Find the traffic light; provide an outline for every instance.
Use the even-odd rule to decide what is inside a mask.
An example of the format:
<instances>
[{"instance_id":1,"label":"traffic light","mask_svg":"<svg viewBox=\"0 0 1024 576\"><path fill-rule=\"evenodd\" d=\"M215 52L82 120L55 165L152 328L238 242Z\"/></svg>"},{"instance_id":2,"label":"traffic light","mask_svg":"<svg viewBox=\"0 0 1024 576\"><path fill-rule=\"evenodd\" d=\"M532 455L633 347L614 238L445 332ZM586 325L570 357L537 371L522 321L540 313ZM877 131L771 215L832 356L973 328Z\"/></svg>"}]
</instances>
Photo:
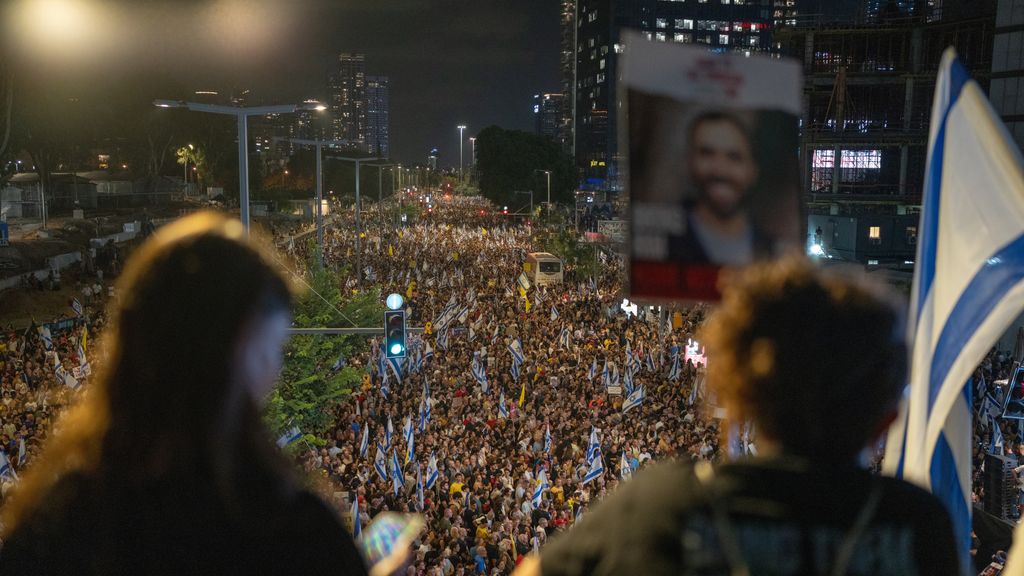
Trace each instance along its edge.
<instances>
[{"instance_id":1,"label":"traffic light","mask_svg":"<svg viewBox=\"0 0 1024 576\"><path fill-rule=\"evenodd\" d=\"M384 312L385 350L387 358L401 358L406 356L406 335L405 310L390 310Z\"/></svg>"}]
</instances>

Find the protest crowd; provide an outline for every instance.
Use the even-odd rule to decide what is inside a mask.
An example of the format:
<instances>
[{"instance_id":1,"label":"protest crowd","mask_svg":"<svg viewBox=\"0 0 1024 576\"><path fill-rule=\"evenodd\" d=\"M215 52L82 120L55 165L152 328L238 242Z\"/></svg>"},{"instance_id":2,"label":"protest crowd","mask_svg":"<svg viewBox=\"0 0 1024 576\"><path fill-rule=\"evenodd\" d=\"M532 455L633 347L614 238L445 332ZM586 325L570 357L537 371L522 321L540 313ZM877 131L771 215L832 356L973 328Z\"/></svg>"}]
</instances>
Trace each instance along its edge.
<instances>
[{"instance_id":1,"label":"protest crowd","mask_svg":"<svg viewBox=\"0 0 1024 576\"><path fill-rule=\"evenodd\" d=\"M700 305L660 310L643 306L628 315L623 309L623 262L613 253L600 253L600 273L591 277L565 265L563 282L540 287L518 281L526 255L536 250L529 227L494 214L478 199L455 198L438 204L415 224L394 228L369 228L362 239L362 279L355 278L355 236L332 226L325 235L325 264L348 272L341 281L347 291L377 285L383 294L402 293L409 326L425 329L410 333L406 358L388 361L374 338L366 351L342 361L365 372L365 382L338 406L324 446L290 448L307 474L329 487L335 505L357 534L383 511L421 513L427 525L416 542L408 574L508 574L526 556L585 516L589 508L650 463L672 459L718 461L726 453L755 453L755 431L743 430L726 444L702 387L705 358L696 338L708 308ZM91 287L70 305L66 320L7 331L0 340L0 486L4 495L40 449L59 413L87 388L90 368L101 354L95 343L104 326L103 301L107 292ZM992 421L1002 425L999 448L1011 454L1023 446L1014 421L976 418L977 471L984 445L992 441ZM1012 363L1007 355L991 355L978 370L978 399L1000 394L996 380L1007 378ZM282 242L297 262L302 260L308 244ZM982 498L980 471L975 476L976 497Z\"/></svg>"}]
</instances>

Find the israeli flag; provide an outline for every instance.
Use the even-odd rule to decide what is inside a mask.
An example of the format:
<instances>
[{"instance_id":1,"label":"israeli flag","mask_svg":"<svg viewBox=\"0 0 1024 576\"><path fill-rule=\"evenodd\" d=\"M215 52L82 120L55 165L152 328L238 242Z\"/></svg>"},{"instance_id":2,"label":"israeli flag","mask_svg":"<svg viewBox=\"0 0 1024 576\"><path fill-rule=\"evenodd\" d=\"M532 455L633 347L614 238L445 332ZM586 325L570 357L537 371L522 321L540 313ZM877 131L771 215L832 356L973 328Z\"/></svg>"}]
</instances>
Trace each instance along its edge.
<instances>
[{"instance_id":1,"label":"israeli flag","mask_svg":"<svg viewBox=\"0 0 1024 576\"><path fill-rule=\"evenodd\" d=\"M277 440L277 445L282 448L298 440L302 437L302 433L297 426L294 426L283 433Z\"/></svg>"},{"instance_id":2,"label":"israeli flag","mask_svg":"<svg viewBox=\"0 0 1024 576\"><path fill-rule=\"evenodd\" d=\"M403 433L407 446L407 451L405 460L405 464L407 464L414 460L414 430L411 417L409 415L403 428Z\"/></svg>"},{"instance_id":3,"label":"israeli flag","mask_svg":"<svg viewBox=\"0 0 1024 576\"><path fill-rule=\"evenodd\" d=\"M386 481L388 477L386 457L383 447L378 443L374 463L374 468L376 472L382 480Z\"/></svg>"},{"instance_id":4,"label":"israeli flag","mask_svg":"<svg viewBox=\"0 0 1024 576\"><path fill-rule=\"evenodd\" d=\"M439 472L435 455L431 453L427 469L426 489L431 489L439 477Z\"/></svg>"},{"instance_id":5,"label":"israeli flag","mask_svg":"<svg viewBox=\"0 0 1024 576\"><path fill-rule=\"evenodd\" d=\"M393 487L393 492L395 496L397 496L401 487L404 487L405 483L404 476L401 469L397 455L397 451L392 452L391 472Z\"/></svg>"},{"instance_id":6,"label":"israeli flag","mask_svg":"<svg viewBox=\"0 0 1024 576\"><path fill-rule=\"evenodd\" d=\"M513 364L522 364L525 359L522 347L521 341L517 338L508 345L508 349L513 359Z\"/></svg>"},{"instance_id":7,"label":"israeli flag","mask_svg":"<svg viewBox=\"0 0 1024 576\"><path fill-rule=\"evenodd\" d=\"M550 456L552 442L550 430L550 426L548 424L546 427L544 439L544 452Z\"/></svg>"},{"instance_id":8,"label":"israeli flag","mask_svg":"<svg viewBox=\"0 0 1024 576\"><path fill-rule=\"evenodd\" d=\"M668 375L668 380L675 381L679 380L682 374L679 355L677 351L677 353L673 354L673 362Z\"/></svg>"},{"instance_id":9,"label":"israeli flag","mask_svg":"<svg viewBox=\"0 0 1024 576\"><path fill-rule=\"evenodd\" d=\"M597 452L594 458L590 463L590 468L583 478L582 483L586 484L603 475L604 469L602 459L600 452Z\"/></svg>"},{"instance_id":10,"label":"israeli flag","mask_svg":"<svg viewBox=\"0 0 1024 576\"><path fill-rule=\"evenodd\" d=\"M368 452L369 433L369 429L368 425L363 425L363 432L360 444L360 450L359 452L360 458L365 458Z\"/></svg>"},{"instance_id":11,"label":"israeli flag","mask_svg":"<svg viewBox=\"0 0 1024 576\"><path fill-rule=\"evenodd\" d=\"M990 417L990 446L989 453L1002 455L1004 447L1004 440L1002 432L997 419Z\"/></svg>"},{"instance_id":12,"label":"israeli flag","mask_svg":"<svg viewBox=\"0 0 1024 576\"><path fill-rule=\"evenodd\" d=\"M520 374L520 366L518 362L513 362L511 366L510 371L514 381L518 381Z\"/></svg>"},{"instance_id":13,"label":"israeli flag","mask_svg":"<svg viewBox=\"0 0 1024 576\"><path fill-rule=\"evenodd\" d=\"M636 387L634 391L628 395L622 406L623 414L634 408L642 404L646 397L645 387L642 385Z\"/></svg>"},{"instance_id":14,"label":"israeli flag","mask_svg":"<svg viewBox=\"0 0 1024 576\"><path fill-rule=\"evenodd\" d=\"M425 359L431 359L434 355L434 351L428 340L425 343L425 348L424 355Z\"/></svg>"},{"instance_id":15,"label":"israeli flag","mask_svg":"<svg viewBox=\"0 0 1024 576\"><path fill-rule=\"evenodd\" d=\"M27 459L27 451L25 441L22 437L19 441L18 464L18 469L22 468L25 464Z\"/></svg>"},{"instance_id":16,"label":"israeli flag","mask_svg":"<svg viewBox=\"0 0 1024 576\"><path fill-rule=\"evenodd\" d=\"M73 298L72 301L71 306L76 314L76 316L82 317L84 313L84 310L81 303L77 298Z\"/></svg>"},{"instance_id":17,"label":"israeli flag","mask_svg":"<svg viewBox=\"0 0 1024 576\"><path fill-rule=\"evenodd\" d=\"M448 346L448 333L447 329L438 331L437 342L438 348L442 350L447 350Z\"/></svg>"},{"instance_id":18,"label":"israeli flag","mask_svg":"<svg viewBox=\"0 0 1024 576\"><path fill-rule=\"evenodd\" d=\"M77 345L76 354L78 361L80 367L88 364L84 348L80 340Z\"/></svg>"},{"instance_id":19,"label":"israeli flag","mask_svg":"<svg viewBox=\"0 0 1024 576\"><path fill-rule=\"evenodd\" d=\"M559 315L555 306L551 306L550 320L553 321L558 319Z\"/></svg>"},{"instance_id":20,"label":"israeli flag","mask_svg":"<svg viewBox=\"0 0 1024 576\"><path fill-rule=\"evenodd\" d=\"M601 381L603 386L606 388L610 385L610 375L608 367L608 361L606 357L604 365L602 372L602 377Z\"/></svg>"},{"instance_id":21,"label":"israeli flag","mask_svg":"<svg viewBox=\"0 0 1024 576\"><path fill-rule=\"evenodd\" d=\"M503 390L502 391L499 400L498 410L498 414L499 418L508 418L509 414Z\"/></svg>"},{"instance_id":22,"label":"israeli flag","mask_svg":"<svg viewBox=\"0 0 1024 576\"><path fill-rule=\"evenodd\" d=\"M471 371L475 379L482 387L485 393L487 392L487 377L485 368L479 358L479 353L475 353L471 366Z\"/></svg>"},{"instance_id":23,"label":"israeli flag","mask_svg":"<svg viewBox=\"0 0 1024 576\"><path fill-rule=\"evenodd\" d=\"M389 414L387 424L385 430L385 450L390 450L392 443L392 439L394 431L392 420L391 416Z\"/></svg>"},{"instance_id":24,"label":"israeli flag","mask_svg":"<svg viewBox=\"0 0 1024 576\"><path fill-rule=\"evenodd\" d=\"M1024 308L1024 164L1018 149L990 105L980 86L970 79L950 47L942 56L933 102L916 264L910 311L912 348L908 393L896 424L891 427L884 460L886 472L922 485L946 503L953 521L962 561L967 565L971 527L971 388L967 384L978 363Z\"/></svg>"},{"instance_id":25,"label":"israeli flag","mask_svg":"<svg viewBox=\"0 0 1024 576\"><path fill-rule=\"evenodd\" d=\"M429 397L423 397L420 404L418 429L420 433L423 433L430 418L431 411Z\"/></svg>"},{"instance_id":26,"label":"israeli flag","mask_svg":"<svg viewBox=\"0 0 1024 576\"><path fill-rule=\"evenodd\" d=\"M646 367L649 372L655 372L656 369L653 357L653 354L649 351L647 355L646 362Z\"/></svg>"},{"instance_id":27,"label":"israeli flag","mask_svg":"<svg viewBox=\"0 0 1024 576\"><path fill-rule=\"evenodd\" d=\"M532 498L532 504L534 508L539 508L542 502L543 493L550 488L545 473L542 469L538 476L536 486Z\"/></svg>"},{"instance_id":28,"label":"israeli flag","mask_svg":"<svg viewBox=\"0 0 1024 576\"><path fill-rule=\"evenodd\" d=\"M391 372L395 377L398 383L402 383L402 371L400 361L398 358L389 358L387 363L389 367Z\"/></svg>"},{"instance_id":29,"label":"israeli flag","mask_svg":"<svg viewBox=\"0 0 1024 576\"><path fill-rule=\"evenodd\" d=\"M616 364L612 363L613 372L611 377L608 383L613 386L620 386L620 377L618 369Z\"/></svg>"},{"instance_id":30,"label":"israeli flag","mask_svg":"<svg viewBox=\"0 0 1024 576\"><path fill-rule=\"evenodd\" d=\"M593 460L600 452L600 444L597 433L596 428L592 427L591 433L590 435L586 452L586 461L588 465L592 464Z\"/></svg>"},{"instance_id":31,"label":"israeli flag","mask_svg":"<svg viewBox=\"0 0 1024 576\"><path fill-rule=\"evenodd\" d=\"M358 501L358 495L354 500L352 505L351 512L353 520L353 529L352 534L353 538L358 538L361 533L361 525Z\"/></svg>"},{"instance_id":32,"label":"israeli flag","mask_svg":"<svg viewBox=\"0 0 1024 576\"><path fill-rule=\"evenodd\" d=\"M417 465L417 471L416 494L418 511L422 512L425 508L424 487L421 467Z\"/></svg>"},{"instance_id":33,"label":"israeli flag","mask_svg":"<svg viewBox=\"0 0 1024 576\"><path fill-rule=\"evenodd\" d=\"M627 369L622 380L624 389L627 396L631 395L634 390L633 380L631 372L629 369Z\"/></svg>"},{"instance_id":34,"label":"israeli flag","mask_svg":"<svg viewBox=\"0 0 1024 576\"><path fill-rule=\"evenodd\" d=\"M587 375L588 379L592 381L596 377L598 369L597 365L597 361L596 357L595 357L589 370Z\"/></svg>"},{"instance_id":35,"label":"israeli flag","mask_svg":"<svg viewBox=\"0 0 1024 576\"><path fill-rule=\"evenodd\" d=\"M47 326L40 326L39 329L40 338L42 339L45 349L48 350L52 349L53 347L51 332Z\"/></svg>"},{"instance_id":36,"label":"israeli flag","mask_svg":"<svg viewBox=\"0 0 1024 576\"><path fill-rule=\"evenodd\" d=\"M632 469L627 459L624 450L621 455L620 462L620 477L623 481L629 479L632 475Z\"/></svg>"},{"instance_id":37,"label":"israeli flag","mask_svg":"<svg viewBox=\"0 0 1024 576\"><path fill-rule=\"evenodd\" d=\"M0 450L0 477L6 476L14 479L18 479L18 475L12 466L6 454L3 450Z\"/></svg>"}]
</instances>

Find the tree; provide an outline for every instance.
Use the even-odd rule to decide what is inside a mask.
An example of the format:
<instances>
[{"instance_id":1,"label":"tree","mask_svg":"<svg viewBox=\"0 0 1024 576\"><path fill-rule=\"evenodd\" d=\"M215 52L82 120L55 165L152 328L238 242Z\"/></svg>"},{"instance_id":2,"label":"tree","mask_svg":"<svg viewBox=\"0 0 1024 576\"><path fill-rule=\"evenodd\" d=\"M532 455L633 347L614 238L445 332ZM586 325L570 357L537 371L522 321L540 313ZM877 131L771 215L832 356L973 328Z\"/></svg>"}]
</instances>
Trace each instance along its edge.
<instances>
[{"instance_id":1,"label":"tree","mask_svg":"<svg viewBox=\"0 0 1024 576\"><path fill-rule=\"evenodd\" d=\"M359 385L363 373L360 368L346 362L345 366L334 369L339 358L350 359L367 347L366 337L353 335L294 335L285 346L285 359L280 383L272 393L267 407L266 418L271 429L280 432L294 425L314 441L324 436L334 422L334 409ZM317 262L315 246L310 240L307 279L311 288L297 300L294 310L294 322L296 327L316 327L352 325L367 326L380 321L383 311L381 295L377 288L352 294L343 294L339 287L343 273L326 269Z\"/></svg>"},{"instance_id":2,"label":"tree","mask_svg":"<svg viewBox=\"0 0 1024 576\"><path fill-rule=\"evenodd\" d=\"M493 125L480 132L476 139L477 155L477 169L479 173L479 188L482 195L499 205L521 204L524 198L515 196L514 192L533 190L535 204L547 199L547 182L544 170L551 171L551 202L568 202L572 200L575 184L575 171L571 160L557 144L548 138L522 131L502 129Z\"/></svg>"}]
</instances>

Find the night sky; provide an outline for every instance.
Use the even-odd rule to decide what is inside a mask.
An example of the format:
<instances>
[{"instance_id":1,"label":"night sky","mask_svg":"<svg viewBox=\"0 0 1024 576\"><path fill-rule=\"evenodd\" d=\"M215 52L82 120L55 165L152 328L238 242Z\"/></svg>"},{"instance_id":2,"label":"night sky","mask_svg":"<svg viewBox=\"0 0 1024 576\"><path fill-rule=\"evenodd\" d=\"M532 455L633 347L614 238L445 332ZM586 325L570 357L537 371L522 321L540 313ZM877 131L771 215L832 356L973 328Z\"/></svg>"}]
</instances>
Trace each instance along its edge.
<instances>
[{"instance_id":1,"label":"night sky","mask_svg":"<svg viewBox=\"0 0 1024 576\"><path fill-rule=\"evenodd\" d=\"M559 0L13 0L1 14L7 53L14 55L20 80L39 80L38 91L57 80L100 101L113 102L126 99L183 98L196 89L210 89L228 93L251 89L257 102L280 103L325 96L326 76L339 51L365 52L367 73L391 77L391 132L393 157L402 162L424 162L430 148L439 147L443 166L458 163L458 123L467 124L467 138L488 125L532 130L532 94L559 90ZM806 0L827 5L829 11L860 3L856 0Z\"/></svg>"}]
</instances>

